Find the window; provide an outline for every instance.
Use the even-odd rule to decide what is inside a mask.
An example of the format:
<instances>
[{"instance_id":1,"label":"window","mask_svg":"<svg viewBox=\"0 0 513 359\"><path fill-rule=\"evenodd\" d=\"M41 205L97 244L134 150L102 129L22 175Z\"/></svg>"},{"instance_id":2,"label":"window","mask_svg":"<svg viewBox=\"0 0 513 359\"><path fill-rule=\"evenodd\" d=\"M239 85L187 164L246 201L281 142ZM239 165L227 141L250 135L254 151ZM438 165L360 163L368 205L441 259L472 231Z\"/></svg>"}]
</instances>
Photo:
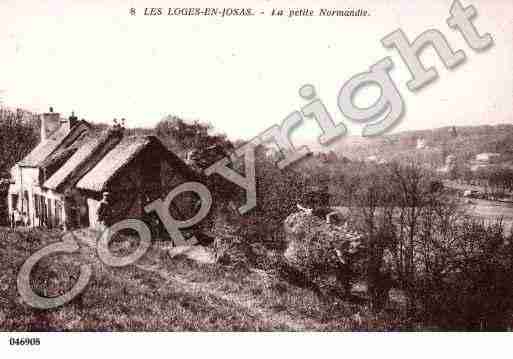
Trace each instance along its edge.
<instances>
[{"instance_id":1,"label":"window","mask_svg":"<svg viewBox=\"0 0 513 359\"><path fill-rule=\"evenodd\" d=\"M62 206L61 202L56 200L55 203L55 223L56 225L60 225L62 221Z\"/></svg>"},{"instance_id":2,"label":"window","mask_svg":"<svg viewBox=\"0 0 513 359\"><path fill-rule=\"evenodd\" d=\"M53 223L52 216L52 210L51 199L48 198L47 201L47 215L48 213L47 220L47 226L51 228Z\"/></svg>"},{"instance_id":3,"label":"window","mask_svg":"<svg viewBox=\"0 0 513 359\"><path fill-rule=\"evenodd\" d=\"M45 197L41 196L39 196L39 205L41 213L41 217L44 219L46 215Z\"/></svg>"},{"instance_id":4,"label":"window","mask_svg":"<svg viewBox=\"0 0 513 359\"><path fill-rule=\"evenodd\" d=\"M41 212L41 220L42 220L41 224L44 225L48 225L48 213L46 204L46 200L44 196L39 196Z\"/></svg>"},{"instance_id":5,"label":"window","mask_svg":"<svg viewBox=\"0 0 513 359\"><path fill-rule=\"evenodd\" d=\"M34 198L33 198L35 209L35 214L37 218L40 218L41 216L40 200L39 198L40 196L36 194L34 194Z\"/></svg>"},{"instance_id":6,"label":"window","mask_svg":"<svg viewBox=\"0 0 513 359\"><path fill-rule=\"evenodd\" d=\"M22 212L26 219L29 219L30 217L30 208L29 199L29 195L28 191L25 191L24 194L23 199Z\"/></svg>"},{"instance_id":7,"label":"window","mask_svg":"<svg viewBox=\"0 0 513 359\"><path fill-rule=\"evenodd\" d=\"M19 208L18 197L18 195L16 194L12 194L11 200L12 202L12 209L14 210Z\"/></svg>"}]
</instances>

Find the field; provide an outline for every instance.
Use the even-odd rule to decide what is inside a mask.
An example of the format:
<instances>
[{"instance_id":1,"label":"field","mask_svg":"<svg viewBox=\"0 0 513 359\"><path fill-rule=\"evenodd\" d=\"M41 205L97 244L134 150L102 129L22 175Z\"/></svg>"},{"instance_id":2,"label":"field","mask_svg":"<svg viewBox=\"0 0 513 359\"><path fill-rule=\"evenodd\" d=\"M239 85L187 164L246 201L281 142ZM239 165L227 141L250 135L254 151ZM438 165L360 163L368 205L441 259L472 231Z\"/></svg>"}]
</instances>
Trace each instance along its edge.
<instances>
[{"instance_id":1,"label":"field","mask_svg":"<svg viewBox=\"0 0 513 359\"><path fill-rule=\"evenodd\" d=\"M46 245L61 240L58 232L50 233L39 230L16 232L0 229L0 331L7 331L240 331L357 330L392 330L400 328L391 314L386 320L369 314L364 304L344 301L323 302L311 291L291 285L269 272L238 266L226 266L207 264L199 264L182 256L169 258L164 242L155 242L145 256L134 265L116 268L109 267L99 260L95 249L90 245L95 241L89 232L81 231L75 233L81 249L70 255L58 255L45 258L33 270L32 287L41 295L50 297L62 294L74 284L78 274L80 264L87 263L93 270L92 279L82 294L63 306L49 310L40 310L32 308L21 301L16 288L16 278L20 267L29 256ZM112 250L119 255L125 248L120 247Z\"/></svg>"},{"instance_id":2,"label":"field","mask_svg":"<svg viewBox=\"0 0 513 359\"><path fill-rule=\"evenodd\" d=\"M463 208L466 210L466 213L473 217L485 220L485 222L491 222L499 220L502 220L506 233L510 232L513 226L513 203L507 202L493 201L478 199L470 199L470 203L466 203Z\"/></svg>"},{"instance_id":3,"label":"field","mask_svg":"<svg viewBox=\"0 0 513 359\"><path fill-rule=\"evenodd\" d=\"M469 198L460 201L461 208L464 212L464 214L476 219L482 220L486 223L493 223L500 220L504 226L505 233L509 234L513 227L513 202L509 202L486 200L481 199ZM345 216L350 214L350 208L346 207L334 207Z\"/></svg>"}]
</instances>

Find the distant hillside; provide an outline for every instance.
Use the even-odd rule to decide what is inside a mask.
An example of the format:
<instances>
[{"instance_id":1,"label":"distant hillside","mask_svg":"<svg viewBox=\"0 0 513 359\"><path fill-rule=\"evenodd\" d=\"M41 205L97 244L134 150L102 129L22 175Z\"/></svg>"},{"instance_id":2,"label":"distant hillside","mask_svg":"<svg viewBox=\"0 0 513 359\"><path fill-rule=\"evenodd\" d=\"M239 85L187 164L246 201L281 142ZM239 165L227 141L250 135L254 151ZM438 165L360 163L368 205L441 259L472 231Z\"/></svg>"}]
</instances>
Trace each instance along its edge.
<instances>
[{"instance_id":1,"label":"distant hillside","mask_svg":"<svg viewBox=\"0 0 513 359\"><path fill-rule=\"evenodd\" d=\"M346 156L351 159L362 160L372 156L387 160L410 158L420 159L438 165L442 164L448 154L452 154L463 160L469 160L479 153L486 152L497 152L509 157L513 157L513 125L503 124L493 126L487 125L471 127L445 127L429 130L407 131L389 135L379 136L374 138L348 137L340 140L334 149L337 154ZM423 146L418 147L418 139L423 139Z\"/></svg>"}]
</instances>

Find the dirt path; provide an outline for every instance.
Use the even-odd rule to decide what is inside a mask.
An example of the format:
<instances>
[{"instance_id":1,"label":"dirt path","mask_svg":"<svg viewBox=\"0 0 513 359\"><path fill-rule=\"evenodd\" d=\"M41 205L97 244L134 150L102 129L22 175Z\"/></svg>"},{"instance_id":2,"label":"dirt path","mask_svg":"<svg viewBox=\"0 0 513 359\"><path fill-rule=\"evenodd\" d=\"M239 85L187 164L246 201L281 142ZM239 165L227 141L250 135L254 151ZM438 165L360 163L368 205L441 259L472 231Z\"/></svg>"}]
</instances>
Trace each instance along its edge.
<instances>
[{"instance_id":1,"label":"dirt path","mask_svg":"<svg viewBox=\"0 0 513 359\"><path fill-rule=\"evenodd\" d=\"M251 297L247 296L239 296L222 292L204 283L197 283L191 282L181 276L169 272L157 265L136 265L137 268L157 274L162 278L166 280L166 284L171 285L182 291L192 295L206 295L214 297L227 302L246 311L250 314L259 318L263 321L269 322L271 325L282 327L292 331L302 331L318 327L320 323L304 319L300 320L296 319L284 313L274 312L264 308L259 307L258 301Z\"/></svg>"}]
</instances>

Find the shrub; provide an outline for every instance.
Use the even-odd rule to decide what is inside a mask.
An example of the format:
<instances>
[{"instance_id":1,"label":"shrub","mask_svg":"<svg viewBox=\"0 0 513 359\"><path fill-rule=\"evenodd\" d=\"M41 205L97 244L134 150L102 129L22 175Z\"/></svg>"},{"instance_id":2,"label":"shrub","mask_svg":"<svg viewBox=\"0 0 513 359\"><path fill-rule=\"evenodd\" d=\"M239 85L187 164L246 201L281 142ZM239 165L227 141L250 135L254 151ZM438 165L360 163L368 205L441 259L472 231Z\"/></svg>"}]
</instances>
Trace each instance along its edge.
<instances>
[{"instance_id":1,"label":"shrub","mask_svg":"<svg viewBox=\"0 0 513 359\"><path fill-rule=\"evenodd\" d=\"M511 242L512 236L506 237L501 223L486 224L475 220L466 220L460 223L454 224L456 234L453 238L453 242L450 253L445 258L446 262L444 267L439 269L438 275L428 272L419 277L417 285L417 296L421 305L418 315L425 321L432 323L444 329L453 330L504 330L511 327L513 310L513 284L511 280L513 273L513 246Z\"/></svg>"},{"instance_id":2,"label":"shrub","mask_svg":"<svg viewBox=\"0 0 513 359\"><path fill-rule=\"evenodd\" d=\"M340 227L328 224L323 220L311 214L301 212L290 215L285 222L288 245L285 255L286 260L310 281L318 287L323 294L332 291L342 290L344 294L348 294L357 273L357 254L361 249L359 245L359 238L354 237Z\"/></svg>"}]
</instances>

